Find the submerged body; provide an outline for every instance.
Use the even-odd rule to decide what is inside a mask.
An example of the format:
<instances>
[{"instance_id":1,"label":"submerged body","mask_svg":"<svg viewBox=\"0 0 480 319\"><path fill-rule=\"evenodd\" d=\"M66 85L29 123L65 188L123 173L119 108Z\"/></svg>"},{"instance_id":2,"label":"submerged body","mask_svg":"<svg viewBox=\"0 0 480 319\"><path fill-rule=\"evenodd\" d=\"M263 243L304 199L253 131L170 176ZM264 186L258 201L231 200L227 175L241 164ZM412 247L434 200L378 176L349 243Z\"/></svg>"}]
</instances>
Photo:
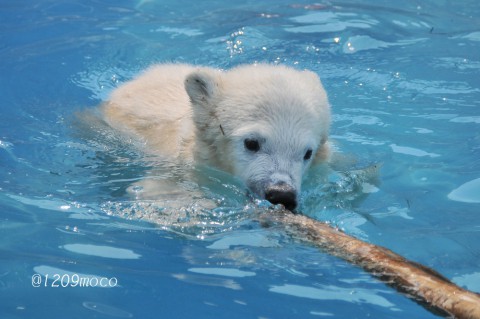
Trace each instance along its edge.
<instances>
[{"instance_id":1,"label":"submerged body","mask_svg":"<svg viewBox=\"0 0 480 319\"><path fill-rule=\"evenodd\" d=\"M245 65L226 71L180 64L156 65L135 79L121 86L113 92L109 101L102 106L104 116L109 125L123 132L143 139L147 152L167 160L179 163L186 162L211 165L239 177L253 192L275 204L281 204L292 210L297 204L303 175L313 161L325 161L328 156L328 131L330 123L330 110L326 94L317 75L309 71L299 71L284 66L262 65Z\"/></svg>"}]
</instances>

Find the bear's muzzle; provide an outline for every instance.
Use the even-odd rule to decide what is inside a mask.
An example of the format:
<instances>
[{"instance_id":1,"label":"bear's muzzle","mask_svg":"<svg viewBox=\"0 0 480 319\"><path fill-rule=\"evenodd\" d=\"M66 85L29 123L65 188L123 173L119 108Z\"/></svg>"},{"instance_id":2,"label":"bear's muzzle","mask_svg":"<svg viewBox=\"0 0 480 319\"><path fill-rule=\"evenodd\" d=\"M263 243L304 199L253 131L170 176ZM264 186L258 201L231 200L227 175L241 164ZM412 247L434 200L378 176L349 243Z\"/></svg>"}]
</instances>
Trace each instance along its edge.
<instances>
[{"instance_id":1,"label":"bear's muzzle","mask_svg":"<svg viewBox=\"0 0 480 319\"><path fill-rule=\"evenodd\" d=\"M290 185L285 182L281 181L274 184L268 185L265 190L265 199L275 205L277 204L281 204L288 210L292 211L296 208L297 204L297 194L295 189Z\"/></svg>"}]
</instances>

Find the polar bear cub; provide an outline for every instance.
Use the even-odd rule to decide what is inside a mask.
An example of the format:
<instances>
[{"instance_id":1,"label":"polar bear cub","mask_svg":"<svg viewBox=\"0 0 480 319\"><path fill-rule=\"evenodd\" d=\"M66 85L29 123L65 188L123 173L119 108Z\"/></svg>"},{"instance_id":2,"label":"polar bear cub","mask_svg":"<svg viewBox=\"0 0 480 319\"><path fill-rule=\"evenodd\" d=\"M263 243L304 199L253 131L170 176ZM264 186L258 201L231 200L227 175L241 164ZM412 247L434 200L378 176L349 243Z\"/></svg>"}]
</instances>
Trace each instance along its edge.
<instances>
[{"instance_id":1,"label":"polar bear cub","mask_svg":"<svg viewBox=\"0 0 480 319\"><path fill-rule=\"evenodd\" d=\"M297 205L303 175L313 161L325 161L328 156L328 134L330 122L330 109L326 94L318 76L314 72L297 70L284 66L263 64L239 66L230 70L222 71L210 68L179 64L165 64L152 67L135 79L121 86L113 92L110 99L101 108L107 124L116 129L142 138L149 153L177 163L207 164L233 174L241 179L251 191L274 204L281 204L292 211Z\"/></svg>"}]
</instances>

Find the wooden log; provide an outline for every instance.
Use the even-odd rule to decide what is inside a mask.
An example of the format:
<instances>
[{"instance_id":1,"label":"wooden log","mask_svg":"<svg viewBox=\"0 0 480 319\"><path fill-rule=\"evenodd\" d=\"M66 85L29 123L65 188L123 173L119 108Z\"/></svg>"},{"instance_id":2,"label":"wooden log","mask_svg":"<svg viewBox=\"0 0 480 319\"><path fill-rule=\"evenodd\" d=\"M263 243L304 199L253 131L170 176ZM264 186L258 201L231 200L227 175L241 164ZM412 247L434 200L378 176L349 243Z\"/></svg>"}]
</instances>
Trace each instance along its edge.
<instances>
[{"instance_id":1,"label":"wooden log","mask_svg":"<svg viewBox=\"0 0 480 319\"><path fill-rule=\"evenodd\" d=\"M261 213L260 222L266 226L277 225L284 228L293 238L308 242L335 256L339 257L351 263L361 267L365 270L423 305L429 310L441 310L459 319L480 319L480 295L462 288L456 285L432 269L411 261L385 248L361 241L338 230L324 223L299 214L294 214L285 210L270 210L266 213Z\"/></svg>"}]
</instances>

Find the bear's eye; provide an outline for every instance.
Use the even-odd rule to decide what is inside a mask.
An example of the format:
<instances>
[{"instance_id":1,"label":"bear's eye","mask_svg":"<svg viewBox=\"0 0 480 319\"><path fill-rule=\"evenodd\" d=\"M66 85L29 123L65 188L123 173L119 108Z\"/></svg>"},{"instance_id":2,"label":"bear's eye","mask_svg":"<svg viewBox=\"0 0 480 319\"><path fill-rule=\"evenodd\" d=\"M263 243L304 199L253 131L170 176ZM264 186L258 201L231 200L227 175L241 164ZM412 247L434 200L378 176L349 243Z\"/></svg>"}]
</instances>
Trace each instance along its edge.
<instances>
[{"instance_id":1,"label":"bear's eye","mask_svg":"<svg viewBox=\"0 0 480 319\"><path fill-rule=\"evenodd\" d=\"M244 145L247 150L254 152L258 152L260 148L260 144L259 144L258 140L254 139L250 139L248 138L244 140Z\"/></svg>"},{"instance_id":2,"label":"bear's eye","mask_svg":"<svg viewBox=\"0 0 480 319\"><path fill-rule=\"evenodd\" d=\"M304 156L304 160L306 161L310 159L312 156L312 150L310 149L308 149L305 154Z\"/></svg>"}]
</instances>

